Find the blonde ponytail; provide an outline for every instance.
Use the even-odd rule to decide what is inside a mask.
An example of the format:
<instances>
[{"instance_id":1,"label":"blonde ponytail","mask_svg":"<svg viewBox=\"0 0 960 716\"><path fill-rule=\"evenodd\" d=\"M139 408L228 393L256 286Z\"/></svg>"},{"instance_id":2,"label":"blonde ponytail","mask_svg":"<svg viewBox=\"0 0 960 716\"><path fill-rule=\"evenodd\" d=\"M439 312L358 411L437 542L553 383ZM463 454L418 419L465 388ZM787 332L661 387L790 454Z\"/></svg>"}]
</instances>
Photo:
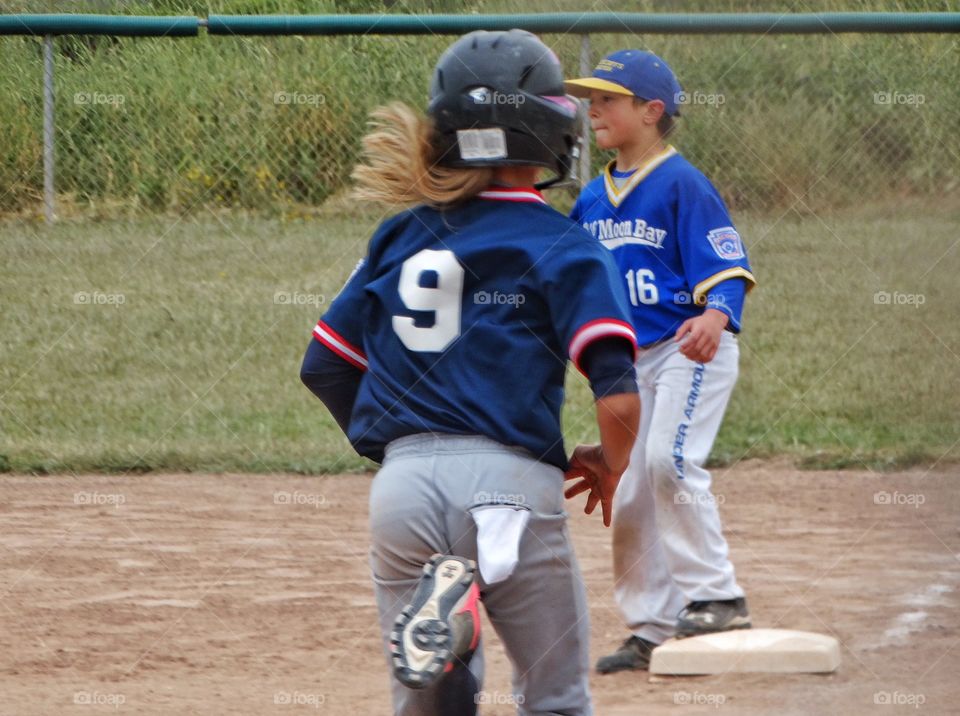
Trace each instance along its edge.
<instances>
[{"instance_id":1,"label":"blonde ponytail","mask_svg":"<svg viewBox=\"0 0 960 716\"><path fill-rule=\"evenodd\" d=\"M432 141L434 131L432 121L399 101L372 111L370 123L372 129L362 140L365 162L355 167L352 176L356 183L353 196L359 199L401 207L426 204L436 207L456 203L473 197L489 185L495 171L491 168L450 168L437 165L438 155Z\"/></svg>"}]
</instances>

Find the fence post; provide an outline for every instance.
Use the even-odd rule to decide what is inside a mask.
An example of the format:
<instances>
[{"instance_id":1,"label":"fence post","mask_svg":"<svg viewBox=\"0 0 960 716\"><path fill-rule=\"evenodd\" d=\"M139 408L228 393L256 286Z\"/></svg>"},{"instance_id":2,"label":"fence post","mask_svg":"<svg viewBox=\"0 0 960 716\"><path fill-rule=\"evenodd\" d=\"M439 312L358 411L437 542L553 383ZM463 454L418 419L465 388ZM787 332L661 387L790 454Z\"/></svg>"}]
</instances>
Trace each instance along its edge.
<instances>
[{"instance_id":1,"label":"fence post","mask_svg":"<svg viewBox=\"0 0 960 716\"><path fill-rule=\"evenodd\" d=\"M580 152L580 156L579 179L582 187L590 181L592 177L590 149L590 130L589 121L585 121L582 128L583 135ZM590 38L589 34L581 34L580 55L580 77L586 77L591 74L590 47Z\"/></svg>"},{"instance_id":2,"label":"fence post","mask_svg":"<svg viewBox=\"0 0 960 716\"><path fill-rule=\"evenodd\" d=\"M53 45L53 35L44 35L43 104L43 163L44 185L44 212L46 224L51 224L55 221L54 154L54 91L53 78L54 68Z\"/></svg>"}]
</instances>

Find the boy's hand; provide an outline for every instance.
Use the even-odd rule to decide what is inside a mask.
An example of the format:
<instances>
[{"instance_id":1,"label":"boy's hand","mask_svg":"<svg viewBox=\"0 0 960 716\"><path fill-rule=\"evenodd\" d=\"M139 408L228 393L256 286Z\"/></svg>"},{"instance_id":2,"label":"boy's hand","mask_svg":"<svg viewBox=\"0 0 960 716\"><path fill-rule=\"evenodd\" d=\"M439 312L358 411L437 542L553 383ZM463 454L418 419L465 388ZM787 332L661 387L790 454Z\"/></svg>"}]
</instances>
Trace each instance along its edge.
<instances>
[{"instance_id":1,"label":"boy's hand","mask_svg":"<svg viewBox=\"0 0 960 716\"><path fill-rule=\"evenodd\" d=\"M719 346L721 335L727 324L729 319L727 314L717 309L707 308L702 315L686 320L677 331L674 340L678 342L682 341L680 351L686 358L698 363L707 363L713 359Z\"/></svg>"}]
</instances>

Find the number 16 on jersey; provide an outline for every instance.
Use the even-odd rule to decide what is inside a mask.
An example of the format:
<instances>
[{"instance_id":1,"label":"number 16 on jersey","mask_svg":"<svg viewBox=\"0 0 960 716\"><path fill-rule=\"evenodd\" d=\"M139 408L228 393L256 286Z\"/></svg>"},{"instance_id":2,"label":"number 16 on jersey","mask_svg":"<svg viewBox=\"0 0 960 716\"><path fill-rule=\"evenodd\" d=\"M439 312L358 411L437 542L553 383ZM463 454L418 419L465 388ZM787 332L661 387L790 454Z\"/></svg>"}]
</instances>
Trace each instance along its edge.
<instances>
[{"instance_id":1,"label":"number 16 on jersey","mask_svg":"<svg viewBox=\"0 0 960 716\"><path fill-rule=\"evenodd\" d=\"M626 272L625 276L628 288L630 301L633 306L658 304L659 296L657 288L654 282L655 278L653 271L646 269L637 269L636 271L632 269Z\"/></svg>"}]
</instances>

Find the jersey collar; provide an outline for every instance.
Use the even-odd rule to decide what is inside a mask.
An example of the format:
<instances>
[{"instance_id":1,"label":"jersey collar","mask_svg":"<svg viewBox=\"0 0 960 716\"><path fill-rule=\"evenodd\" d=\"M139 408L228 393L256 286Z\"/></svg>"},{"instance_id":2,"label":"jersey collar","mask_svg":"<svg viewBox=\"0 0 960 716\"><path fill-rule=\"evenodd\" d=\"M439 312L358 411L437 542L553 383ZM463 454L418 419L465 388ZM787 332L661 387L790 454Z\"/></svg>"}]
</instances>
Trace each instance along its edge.
<instances>
[{"instance_id":1,"label":"jersey collar","mask_svg":"<svg viewBox=\"0 0 960 716\"><path fill-rule=\"evenodd\" d=\"M547 204L547 202L539 191L533 187L516 187L492 185L492 186L478 194L478 197L484 199L517 202L526 202Z\"/></svg>"},{"instance_id":2,"label":"jersey collar","mask_svg":"<svg viewBox=\"0 0 960 716\"><path fill-rule=\"evenodd\" d=\"M613 206L618 206L635 187L647 176L662 163L678 152L672 145L668 145L664 150L653 157L635 171L622 187L618 189L613 179L611 172L616 160L612 160L606 167L603 174L607 197Z\"/></svg>"}]
</instances>

